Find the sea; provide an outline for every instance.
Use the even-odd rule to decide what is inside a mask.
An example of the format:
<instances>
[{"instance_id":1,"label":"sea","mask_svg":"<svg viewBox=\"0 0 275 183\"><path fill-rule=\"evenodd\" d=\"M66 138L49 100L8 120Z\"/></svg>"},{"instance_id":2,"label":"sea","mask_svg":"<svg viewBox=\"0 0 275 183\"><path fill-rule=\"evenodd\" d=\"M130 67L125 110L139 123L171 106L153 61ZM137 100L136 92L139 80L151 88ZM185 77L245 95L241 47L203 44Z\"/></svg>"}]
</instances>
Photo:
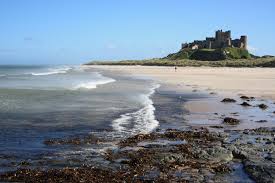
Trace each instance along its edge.
<instances>
[{"instance_id":1,"label":"sea","mask_svg":"<svg viewBox=\"0 0 275 183\"><path fill-rule=\"evenodd\" d=\"M64 65L60 66L34 66L4 65L0 67L0 172L14 170L25 165L32 168L52 168L75 167L84 165L99 164L105 164L102 160L101 156L107 149L116 147L116 142L124 138L140 133L148 133L155 130L159 127L159 121L156 117L156 108L152 99L160 87L159 83L152 79L122 75L95 70L88 67ZM73 146L65 145L50 146L45 144L45 140L75 137L90 134L110 140L108 142L92 145Z\"/></svg>"}]
</instances>

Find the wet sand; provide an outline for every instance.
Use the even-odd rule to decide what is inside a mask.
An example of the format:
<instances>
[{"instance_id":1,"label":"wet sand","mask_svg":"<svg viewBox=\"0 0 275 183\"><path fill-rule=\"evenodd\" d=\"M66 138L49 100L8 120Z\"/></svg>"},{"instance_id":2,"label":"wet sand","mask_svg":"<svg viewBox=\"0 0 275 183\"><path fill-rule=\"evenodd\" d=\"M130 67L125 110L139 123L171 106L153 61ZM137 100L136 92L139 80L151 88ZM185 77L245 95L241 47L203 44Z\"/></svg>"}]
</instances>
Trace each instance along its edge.
<instances>
[{"instance_id":1,"label":"wet sand","mask_svg":"<svg viewBox=\"0 0 275 183\"><path fill-rule=\"evenodd\" d=\"M234 129L252 129L262 127L271 127L275 126L274 112L275 110L275 69L271 68L234 68L186 67L178 67L176 72L173 67L147 66L87 66L93 68L106 70L118 73L137 76L143 78L145 77L155 79L171 90L186 93L195 93L206 96L202 98L189 100L181 107L188 112L184 117L187 123L198 126L223 125L223 117L232 117L237 118L241 121L239 125L232 127L231 125L227 128ZM224 98L231 98L237 101L233 103L224 103L220 102ZM263 111L257 106L263 103L269 107ZM254 97L254 100L244 100L239 97L244 96ZM251 105L246 107L241 105L244 101Z\"/></svg>"}]
</instances>

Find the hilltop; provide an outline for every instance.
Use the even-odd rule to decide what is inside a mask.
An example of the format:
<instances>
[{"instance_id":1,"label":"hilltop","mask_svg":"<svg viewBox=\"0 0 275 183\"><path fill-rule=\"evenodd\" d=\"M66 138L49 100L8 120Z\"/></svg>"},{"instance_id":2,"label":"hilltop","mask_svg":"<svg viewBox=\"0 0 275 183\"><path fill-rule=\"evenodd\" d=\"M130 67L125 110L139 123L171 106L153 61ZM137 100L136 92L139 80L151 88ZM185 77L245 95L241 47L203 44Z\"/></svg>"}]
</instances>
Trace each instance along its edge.
<instances>
[{"instance_id":1,"label":"hilltop","mask_svg":"<svg viewBox=\"0 0 275 183\"><path fill-rule=\"evenodd\" d=\"M201 49L183 49L176 53L170 54L166 57L164 59L176 60L185 59L197 60L208 61L214 61L230 59L250 59L251 57L250 53L245 49L239 48L234 48L226 47L228 48L208 49L205 48Z\"/></svg>"},{"instance_id":2,"label":"hilltop","mask_svg":"<svg viewBox=\"0 0 275 183\"><path fill-rule=\"evenodd\" d=\"M247 43L248 39L246 35L242 35L239 39L232 39L230 30L224 32L221 30L217 30L214 37L208 37L204 40L195 40L190 43L183 43L180 51L176 53L170 54L164 58L174 60L180 59L203 60L213 61L229 59L247 59L251 58L251 56L247 49Z\"/></svg>"},{"instance_id":3,"label":"hilltop","mask_svg":"<svg viewBox=\"0 0 275 183\"><path fill-rule=\"evenodd\" d=\"M217 30L214 37L208 37L204 40L195 40L190 43L183 43L180 50L178 52L170 54L163 58L152 59L142 60L129 60L114 62L91 62L84 65L144 65L167 66L199 66L222 67L275 67L275 57L268 55L261 57L251 54L247 49L248 36L243 35L238 39L232 39L230 30L224 32L221 30Z\"/></svg>"}]
</instances>

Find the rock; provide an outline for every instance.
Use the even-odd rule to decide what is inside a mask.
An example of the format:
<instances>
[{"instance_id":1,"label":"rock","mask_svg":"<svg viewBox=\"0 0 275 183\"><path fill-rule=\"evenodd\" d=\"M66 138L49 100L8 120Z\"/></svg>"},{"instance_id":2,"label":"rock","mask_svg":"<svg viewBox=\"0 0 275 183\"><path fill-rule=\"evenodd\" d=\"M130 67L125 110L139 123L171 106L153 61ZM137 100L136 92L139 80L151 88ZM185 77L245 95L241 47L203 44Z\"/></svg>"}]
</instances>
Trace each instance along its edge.
<instances>
[{"instance_id":1,"label":"rock","mask_svg":"<svg viewBox=\"0 0 275 183\"><path fill-rule=\"evenodd\" d=\"M244 96L244 95L240 97L241 99L246 100L254 100L255 98L256 97L252 97Z\"/></svg>"},{"instance_id":2,"label":"rock","mask_svg":"<svg viewBox=\"0 0 275 183\"><path fill-rule=\"evenodd\" d=\"M275 164L270 162L271 161L264 160L260 160L254 161L250 160L246 160L244 163L244 168L246 172L250 177L258 183L274 183L275 177Z\"/></svg>"},{"instance_id":3,"label":"rock","mask_svg":"<svg viewBox=\"0 0 275 183\"><path fill-rule=\"evenodd\" d=\"M236 101L236 100L229 98L225 98L220 102L229 103L235 103Z\"/></svg>"},{"instance_id":4,"label":"rock","mask_svg":"<svg viewBox=\"0 0 275 183\"><path fill-rule=\"evenodd\" d=\"M241 96L240 98L244 100L249 100L251 98L246 96Z\"/></svg>"},{"instance_id":5,"label":"rock","mask_svg":"<svg viewBox=\"0 0 275 183\"><path fill-rule=\"evenodd\" d=\"M138 134L134 136L128 138L120 141L119 144L120 147L133 146L135 146L140 142L147 140L157 140L155 139L160 138L160 135L156 133L153 133L149 134Z\"/></svg>"},{"instance_id":6,"label":"rock","mask_svg":"<svg viewBox=\"0 0 275 183\"><path fill-rule=\"evenodd\" d=\"M218 146L214 146L213 148L210 148L206 150L208 158L207 156L206 160L207 159L211 161L220 162L230 162L233 158L232 152L222 147Z\"/></svg>"},{"instance_id":7,"label":"rock","mask_svg":"<svg viewBox=\"0 0 275 183\"><path fill-rule=\"evenodd\" d=\"M54 139L48 139L50 140L46 140L45 139L44 144L49 146L51 145L55 145L58 144L56 140Z\"/></svg>"},{"instance_id":8,"label":"rock","mask_svg":"<svg viewBox=\"0 0 275 183\"><path fill-rule=\"evenodd\" d=\"M259 123L265 123L269 121L266 120L260 120L255 122Z\"/></svg>"},{"instance_id":9,"label":"rock","mask_svg":"<svg viewBox=\"0 0 275 183\"><path fill-rule=\"evenodd\" d=\"M232 153L234 158L243 160L247 158L247 153L243 151L236 149L232 151Z\"/></svg>"},{"instance_id":10,"label":"rock","mask_svg":"<svg viewBox=\"0 0 275 183\"><path fill-rule=\"evenodd\" d=\"M219 166L218 166L214 168L213 168L215 172L220 173L227 173L232 171L232 169L224 164L223 164Z\"/></svg>"},{"instance_id":11,"label":"rock","mask_svg":"<svg viewBox=\"0 0 275 183\"><path fill-rule=\"evenodd\" d=\"M92 167L82 167L78 168L71 168L55 169L51 169L44 171L37 169L38 170L26 169L19 169L14 172L8 172L4 174L0 175L0 182L27 182L32 183L41 182L39 183L46 182L54 183L57 182L64 182L68 183L79 182L91 182L95 183L108 182L112 182L116 183L121 182L133 182L133 175L125 173L119 171L113 172L115 171L101 169Z\"/></svg>"},{"instance_id":12,"label":"rock","mask_svg":"<svg viewBox=\"0 0 275 183\"><path fill-rule=\"evenodd\" d=\"M268 153L266 157L265 158L265 159L273 162L274 164L275 162L275 153L274 152L272 153Z\"/></svg>"},{"instance_id":13,"label":"rock","mask_svg":"<svg viewBox=\"0 0 275 183\"><path fill-rule=\"evenodd\" d=\"M225 117L227 118L224 118L223 123L229 124L232 125L236 125L240 123L240 120L233 118L229 117Z\"/></svg>"},{"instance_id":14,"label":"rock","mask_svg":"<svg viewBox=\"0 0 275 183\"><path fill-rule=\"evenodd\" d=\"M104 142L104 139L97 138L97 137L92 134L89 134L89 135L82 137L70 137L62 139L49 139L44 141L44 144L48 146L65 145L78 145L93 144L97 144L101 142Z\"/></svg>"},{"instance_id":15,"label":"rock","mask_svg":"<svg viewBox=\"0 0 275 183\"><path fill-rule=\"evenodd\" d=\"M222 126L217 125L213 125L208 127L220 129L224 127Z\"/></svg>"},{"instance_id":16,"label":"rock","mask_svg":"<svg viewBox=\"0 0 275 183\"><path fill-rule=\"evenodd\" d=\"M169 164L177 162L180 163L184 162L185 160L183 156L184 155L172 153L168 154L167 152L167 154L163 154L161 158L160 156L160 161L163 163L171 163Z\"/></svg>"},{"instance_id":17,"label":"rock","mask_svg":"<svg viewBox=\"0 0 275 183\"><path fill-rule=\"evenodd\" d=\"M245 107L251 106L249 103L245 102L241 103L243 104L239 104Z\"/></svg>"},{"instance_id":18,"label":"rock","mask_svg":"<svg viewBox=\"0 0 275 183\"><path fill-rule=\"evenodd\" d=\"M268 106L264 104L261 104L257 106L259 107L259 108L264 110L268 108Z\"/></svg>"},{"instance_id":19,"label":"rock","mask_svg":"<svg viewBox=\"0 0 275 183\"><path fill-rule=\"evenodd\" d=\"M235 182L246 182L247 178L243 177L243 174L238 169L230 174L228 173L236 167L234 165L236 162L233 158L242 160L246 172L257 182L271 182L275 177L274 169L275 147L274 140L275 128L269 127L255 129L239 130L220 130L223 132L217 132L212 129L197 127L194 127L183 130L175 129L160 130L160 132L154 132L147 134L139 134L127 138L121 141L115 149L107 149L102 157L104 161L103 165L97 164L95 169L94 164L87 166L82 166L75 168L41 169L20 169L16 171L0 174L0 182L100 182L189 182L233 182L227 176L233 176ZM141 143L153 143L165 140L176 142L179 140L186 142L182 144L157 146L153 145L147 147L135 148ZM84 145L102 140L94 136L80 136L80 143ZM64 139L58 139L52 144L65 144L74 142L71 137ZM227 122L234 122L239 121L238 119L228 118ZM265 142L272 142L266 146ZM242 175L235 175L240 172ZM218 124L216 128L221 128ZM250 145L249 141L254 141ZM32 161L32 166L35 165Z\"/></svg>"},{"instance_id":20,"label":"rock","mask_svg":"<svg viewBox=\"0 0 275 183\"><path fill-rule=\"evenodd\" d=\"M26 161L22 161L22 162L18 164L21 166L30 166L31 164L31 163Z\"/></svg>"},{"instance_id":21,"label":"rock","mask_svg":"<svg viewBox=\"0 0 275 183\"><path fill-rule=\"evenodd\" d=\"M252 131L259 135L260 135L272 134L270 135L275 134L275 128L274 127L272 128L265 127L262 127L255 129Z\"/></svg>"}]
</instances>

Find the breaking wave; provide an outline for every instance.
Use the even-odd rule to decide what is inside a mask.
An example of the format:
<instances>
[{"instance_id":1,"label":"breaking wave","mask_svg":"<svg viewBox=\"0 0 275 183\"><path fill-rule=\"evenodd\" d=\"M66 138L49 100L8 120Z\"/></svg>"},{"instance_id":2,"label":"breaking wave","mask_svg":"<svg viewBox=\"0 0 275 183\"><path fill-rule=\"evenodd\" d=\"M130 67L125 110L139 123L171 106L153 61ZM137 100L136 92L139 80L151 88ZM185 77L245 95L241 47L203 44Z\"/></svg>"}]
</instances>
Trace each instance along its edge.
<instances>
[{"instance_id":1,"label":"breaking wave","mask_svg":"<svg viewBox=\"0 0 275 183\"><path fill-rule=\"evenodd\" d=\"M118 132L122 134L126 134L133 135L140 133L148 133L154 130L159 124L159 123L156 119L154 114L155 108L153 104L153 102L150 97L154 94L155 90L160 87L159 83L151 88L149 93L141 96L143 103L144 107L135 112L123 114L117 119L115 119L112 123L112 127Z\"/></svg>"},{"instance_id":2,"label":"breaking wave","mask_svg":"<svg viewBox=\"0 0 275 183\"><path fill-rule=\"evenodd\" d=\"M68 72L68 71L72 69L72 67L62 67L60 68L49 68L47 72L29 73L34 76L42 76L56 74L64 74Z\"/></svg>"},{"instance_id":3,"label":"breaking wave","mask_svg":"<svg viewBox=\"0 0 275 183\"><path fill-rule=\"evenodd\" d=\"M98 85L101 85L117 81L111 78L105 78L105 79L93 81L81 83L74 87L73 89L77 90L78 89L93 89L97 88Z\"/></svg>"}]
</instances>

